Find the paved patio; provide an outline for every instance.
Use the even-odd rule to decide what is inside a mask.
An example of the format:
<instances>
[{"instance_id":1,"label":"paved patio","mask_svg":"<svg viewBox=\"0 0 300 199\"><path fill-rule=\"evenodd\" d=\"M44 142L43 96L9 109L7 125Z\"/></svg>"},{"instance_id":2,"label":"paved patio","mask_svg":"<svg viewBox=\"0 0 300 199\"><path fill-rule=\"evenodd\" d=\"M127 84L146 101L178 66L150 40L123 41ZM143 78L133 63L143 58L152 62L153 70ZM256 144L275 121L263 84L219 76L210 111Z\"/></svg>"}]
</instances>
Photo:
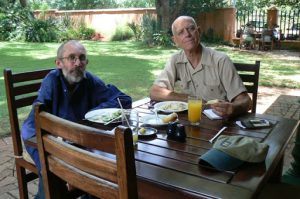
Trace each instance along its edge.
<instances>
[{"instance_id":1,"label":"paved patio","mask_svg":"<svg viewBox=\"0 0 300 199\"><path fill-rule=\"evenodd\" d=\"M261 113L265 112L269 114L278 115L289 118L293 118L298 120L300 116L300 89L281 89L275 88L259 87L259 92L257 108L257 112ZM14 176L14 164L12 144L11 137L0 139L0 199L15 199L19 198L16 176ZM292 160L291 151L294 146L295 135L288 146L285 154L284 171L288 169ZM30 183L29 188L30 198L33 198L35 193L37 192L37 180ZM287 97L281 96L280 100L277 100L278 103L274 104L270 109L269 106L281 95L289 95L292 97Z\"/></svg>"}]
</instances>

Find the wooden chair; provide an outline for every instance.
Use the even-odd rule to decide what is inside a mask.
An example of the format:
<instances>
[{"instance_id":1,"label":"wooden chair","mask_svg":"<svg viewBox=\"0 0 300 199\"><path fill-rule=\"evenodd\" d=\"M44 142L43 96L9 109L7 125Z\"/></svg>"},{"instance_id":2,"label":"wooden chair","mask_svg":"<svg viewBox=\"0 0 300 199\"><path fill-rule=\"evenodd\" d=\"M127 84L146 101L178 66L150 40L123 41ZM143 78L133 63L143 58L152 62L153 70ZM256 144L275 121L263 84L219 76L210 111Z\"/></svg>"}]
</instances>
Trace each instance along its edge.
<instances>
[{"instance_id":1,"label":"wooden chair","mask_svg":"<svg viewBox=\"0 0 300 199\"><path fill-rule=\"evenodd\" d=\"M51 69L27 72L17 73L12 73L11 69L4 69L4 76L6 92L8 109L10 121L12 141L13 143L14 153L19 192L20 199L28 199L28 190L27 183L37 178L38 171L34 164L24 159L22 143L20 129L20 123L18 115L18 110L27 106L31 106L33 102L37 96L37 92L40 87L41 81Z\"/></svg>"},{"instance_id":2,"label":"wooden chair","mask_svg":"<svg viewBox=\"0 0 300 199\"><path fill-rule=\"evenodd\" d=\"M255 64L254 64L234 63L235 66L248 92L252 94L252 107L251 112L254 113L256 112L257 99L258 89L259 74L260 66L260 61L256 61Z\"/></svg>"},{"instance_id":3,"label":"wooden chair","mask_svg":"<svg viewBox=\"0 0 300 199\"><path fill-rule=\"evenodd\" d=\"M94 196L103 199L117 198L122 199L137 199L137 188L135 164L132 134L131 129L120 126L116 128L114 134L66 120L53 115L44 111L42 105L38 104L35 108L35 116L37 135L38 147L42 170L42 173L46 198L68 198L66 184L70 185ZM103 152L96 154L85 149L95 149ZM106 153L115 154L115 158L107 157Z\"/></svg>"},{"instance_id":4,"label":"wooden chair","mask_svg":"<svg viewBox=\"0 0 300 199\"><path fill-rule=\"evenodd\" d=\"M261 41L261 48L262 50L266 50L268 49L273 50L274 45L273 34L273 30L265 30L262 32Z\"/></svg>"}]
</instances>

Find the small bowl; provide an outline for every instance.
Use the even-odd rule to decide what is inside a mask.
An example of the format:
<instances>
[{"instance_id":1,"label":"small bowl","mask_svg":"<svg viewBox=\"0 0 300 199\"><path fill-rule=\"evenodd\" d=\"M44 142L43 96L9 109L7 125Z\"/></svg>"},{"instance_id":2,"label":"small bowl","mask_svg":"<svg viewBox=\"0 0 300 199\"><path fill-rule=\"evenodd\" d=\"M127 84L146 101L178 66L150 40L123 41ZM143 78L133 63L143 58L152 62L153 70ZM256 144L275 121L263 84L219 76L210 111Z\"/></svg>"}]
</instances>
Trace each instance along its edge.
<instances>
[{"instance_id":1,"label":"small bowl","mask_svg":"<svg viewBox=\"0 0 300 199\"><path fill-rule=\"evenodd\" d=\"M138 136L141 138L145 138L152 137L156 136L157 130L157 129L150 127L141 127L138 132Z\"/></svg>"}]
</instances>

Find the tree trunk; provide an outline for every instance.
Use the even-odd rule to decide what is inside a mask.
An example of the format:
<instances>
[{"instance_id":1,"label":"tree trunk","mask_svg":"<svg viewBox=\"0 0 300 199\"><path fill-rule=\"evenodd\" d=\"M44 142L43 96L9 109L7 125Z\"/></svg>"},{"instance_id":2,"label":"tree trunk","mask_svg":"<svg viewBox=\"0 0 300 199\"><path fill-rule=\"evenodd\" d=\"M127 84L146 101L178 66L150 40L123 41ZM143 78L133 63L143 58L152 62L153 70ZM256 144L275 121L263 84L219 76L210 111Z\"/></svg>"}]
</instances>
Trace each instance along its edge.
<instances>
[{"instance_id":1,"label":"tree trunk","mask_svg":"<svg viewBox=\"0 0 300 199\"><path fill-rule=\"evenodd\" d=\"M175 18L179 16L183 8L186 6L187 2L188 1L182 0L156 0L156 7L158 23L158 26L161 31L168 32L171 30L171 25Z\"/></svg>"},{"instance_id":2,"label":"tree trunk","mask_svg":"<svg viewBox=\"0 0 300 199\"><path fill-rule=\"evenodd\" d=\"M26 6L27 8L27 0L20 0L20 2L21 6L25 8Z\"/></svg>"}]
</instances>

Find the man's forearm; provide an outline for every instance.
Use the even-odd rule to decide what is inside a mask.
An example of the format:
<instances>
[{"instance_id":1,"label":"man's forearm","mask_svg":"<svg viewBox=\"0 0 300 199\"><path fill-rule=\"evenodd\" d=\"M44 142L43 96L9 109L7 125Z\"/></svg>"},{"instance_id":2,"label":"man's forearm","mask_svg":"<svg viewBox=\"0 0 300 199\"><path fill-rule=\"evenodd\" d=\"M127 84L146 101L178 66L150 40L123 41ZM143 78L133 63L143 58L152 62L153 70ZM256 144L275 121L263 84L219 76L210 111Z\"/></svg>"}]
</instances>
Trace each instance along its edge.
<instances>
[{"instance_id":1,"label":"man's forearm","mask_svg":"<svg viewBox=\"0 0 300 199\"><path fill-rule=\"evenodd\" d=\"M234 99L233 104L234 109L233 111L233 115L238 115L248 112L251 108L252 102L251 104L251 99L247 93L243 93L241 94Z\"/></svg>"},{"instance_id":2,"label":"man's forearm","mask_svg":"<svg viewBox=\"0 0 300 199\"><path fill-rule=\"evenodd\" d=\"M152 100L161 101L187 101L187 94L182 94L171 91L165 88L160 87L154 84L150 90L150 97Z\"/></svg>"}]
</instances>

